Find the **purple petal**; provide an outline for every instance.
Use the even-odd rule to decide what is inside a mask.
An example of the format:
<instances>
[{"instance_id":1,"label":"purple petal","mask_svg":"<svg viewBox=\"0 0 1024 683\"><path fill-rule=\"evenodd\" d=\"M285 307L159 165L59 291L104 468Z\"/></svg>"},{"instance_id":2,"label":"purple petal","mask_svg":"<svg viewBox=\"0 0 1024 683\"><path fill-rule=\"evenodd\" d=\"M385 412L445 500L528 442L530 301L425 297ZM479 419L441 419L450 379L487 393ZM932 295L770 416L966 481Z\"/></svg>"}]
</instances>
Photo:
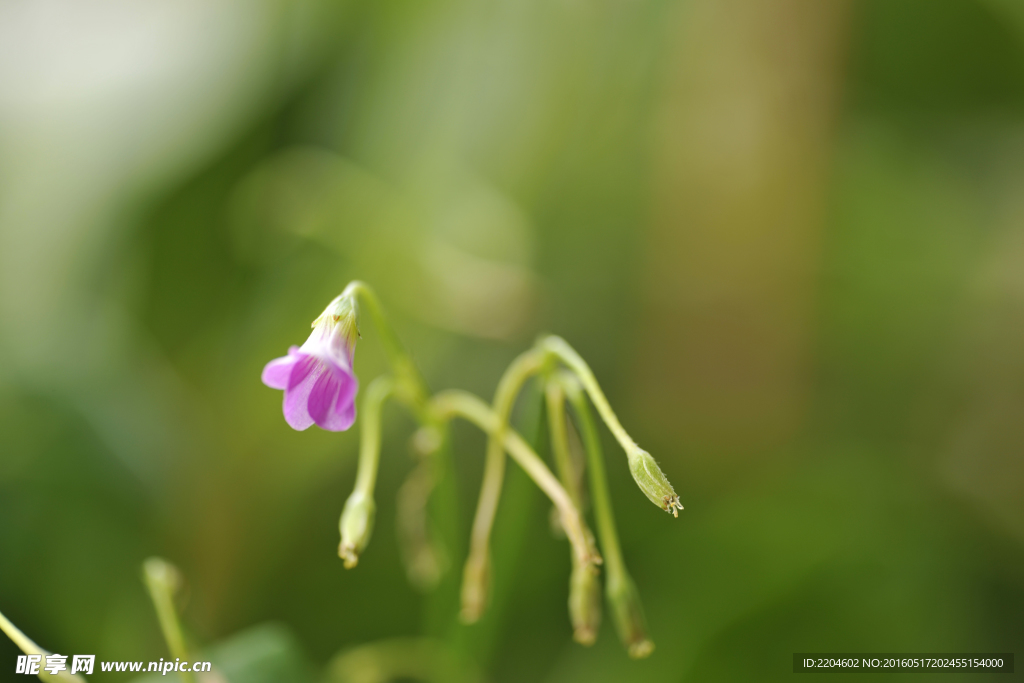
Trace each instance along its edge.
<instances>
[{"instance_id":1,"label":"purple petal","mask_svg":"<svg viewBox=\"0 0 1024 683\"><path fill-rule=\"evenodd\" d=\"M294 364L298 359L297 353L298 347L293 346L289 351L289 355L275 359L266 364L261 377L264 384L271 388L281 390L286 389L288 384L290 375Z\"/></svg>"},{"instance_id":2,"label":"purple petal","mask_svg":"<svg viewBox=\"0 0 1024 683\"><path fill-rule=\"evenodd\" d=\"M339 431L347 430L353 425L356 419L356 408L354 398L354 396L352 401L348 403L346 408L339 408L338 414L338 423L345 426L341 427ZM357 383L353 378L353 383L357 385ZM341 405L339 401L339 406Z\"/></svg>"},{"instance_id":3,"label":"purple petal","mask_svg":"<svg viewBox=\"0 0 1024 683\"><path fill-rule=\"evenodd\" d=\"M358 381L342 368L325 363L325 370L317 379L308 399L308 411L314 422L323 429L331 431L344 431L351 427L355 419L354 399L358 388Z\"/></svg>"},{"instance_id":4,"label":"purple petal","mask_svg":"<svg viewBox=\"0 0 1024 683\"><path fill-rule=\"evenodd\" d=\"M318 378L324 374L327 369L319 359L313 356L298 356L299 360L294 364L284 396L283 409L286 422L294 429L301 431L306 429L314 423L308 409L309 396L315 385Z\"/></svg>"}]
</instances>

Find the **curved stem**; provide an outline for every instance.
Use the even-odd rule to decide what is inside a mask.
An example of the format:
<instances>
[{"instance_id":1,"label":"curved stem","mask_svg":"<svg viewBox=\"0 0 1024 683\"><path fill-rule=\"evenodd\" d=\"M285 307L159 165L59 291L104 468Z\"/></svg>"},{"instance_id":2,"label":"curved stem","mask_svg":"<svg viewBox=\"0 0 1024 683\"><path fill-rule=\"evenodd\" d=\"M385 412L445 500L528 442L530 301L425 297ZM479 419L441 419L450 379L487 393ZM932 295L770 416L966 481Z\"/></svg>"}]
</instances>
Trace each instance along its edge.
<instances>
[{"instance_id":1,"label":"curved stem","mask_svg":"<svg viewBox=\"0 0 1024 683\"><path fill-rule=\"evenodd\" d=\"M360 447L356 480L354 489L372 497L378 470L381 447L381 416L384 403L394 390L396 384L389 376L379 376L371 382L363 400L360 433Z\"/></svg>"},{"instance_id":2,"label":"curved stem","mask_svg":"<svg viewBox=\"0 0 1024 683\"><path fill-rule=\"evenodd\" d=\"M591 488L591 496L601 548L606 560L606 594L617 630L631 657L642 658L649 656L655 647L648 636L646 622L638 593L624 563L616 527L598 432L577 376L567 372L559 372L556 378L563 388L574 410L587 457Z\"/></svg>"},{"instance_id":3,"label":"curved stem","mask_svg":"<svg viewBox=\"0 0 1024 683\"><path fill-rule=\"evenodd\" d=\"M565 340L556 336L549 336L538 340L537 345L563 362L578 378L605 422L625 451L630 468L630 472L640 489L651 502L676 517L683 507L674 489L652 456L636 444L622 426L610 406L589 366Z\"/></svg>"},{"instance_id":4,"label":"curved stem","mask_svg":"<svg viewBox=\"0 0 1024 683\"><path fill-rule=\"evenodd\" d=\"M577 376L590 397L598 412L613 434L626 452L628 456L632 456L641 450L634 440L625 431L611 407L588 364L563 338L553 335L541 339L537 345L554 355L573 371Z\"/></svg>"},{"instance_id":5,"label":"curved stem","mask_svg":"<svg viewBox=\"0 0 1024 683\"><path fill-rule=\"evenodd\" d=\"M579 511L583 509L583 491L582 470L586 466L573 463L568 436L568 426L565 406L566 392L557 373L548 373L545 383L545 394L552 451L561 480ZM589 647L595 642L601 621L601 584L598 570L592 566L581 566L573 555L568 601L569 613L574 629L574 640ZM559 374L569 374L559 370Z\"/></svg>"},{"instance_id":6,"label":"curved stem","mask_svg":"<svg viewBox=\"0 0 1024 683\"><path fill-rule=\"evenodd\" d=\"M39 646L21 631L0 612L0 629L27 655L37 655L41 656L39 679L48 681L53 679L48 672L44 674L42 670L46 664L45 657L51 653ZM84 678L76 674L70 674L67 670L63 670L55 677L59 680L72 681L79 683L86 683Z\"/></svg>"},{"instance_id":7,"label":"curved stem","mask_svg":"<svg viewBox=\"0 0 1024 683\"><path fill-rule=\"evenodd\" d=\"M356 299L365 306L373 320L386 354L391 365L396 379L396 395L413 409L420 421L425 423L429 393L426 383L386 317L374 290L367 284L357 279L348 284L342 294Z\"/></svg>"},{"instance_id":8,"label":"curved stem","mask_svg":"<svg viewBox=\"0 0 1024 683\"><path fill-rule=\"evenodd\" d=\"M161 558L152 557L143 562L143 577L156 611L159 623L171 656L187 661L189 658L179 620L173 602L173 596L181 581L177 568ZM195 679L191 672L179 672L184 683L194 683Z\"/></svg>"},{"instance_id":9,"label":"curved stem","mask_svg":"<svg viewBox=\"0 0 1024 683\"><path fill-rule=\"evenodd\" d=\"M446 420L456 416L467 419L489 434L504 433L503 444L506 451L516 461L558 508L568 537L574 548L578 560L584 564L600 564L600 556L587 539L585 522L566 491L540 458L519 434L512 429L501 430L499 417L479 398L467 392L459 390L449 390L438 393L431 401L433 410L438 418Z\"/></svg>"},{"instance_id":10,"label":"curved stem","mask_svg":"<svg viewBox=\"0 0 1024 683\"><path fill-rule=\"evenodd\" d=\"M338 555L344 560L346 569L357 566L360 553L365 549L371 536L376 509L373 493L379 464L381 437L381 414L384 403L394 389L394 382L389 376L380 376L371 383L362 404L363 414L360 435L360 449L356 480L353 491L347 500L339 524L341 539Z\"/></svg>"},{"instance_id":11,"label":"curved stem","mask_svg":"<svg viewBox=\"0 0 1024 683\"><path fill-rule=\"evenodd\" d=\"M596 426L585 397L575 376L559 373L558 380L573 407L580 433L586 453L590 483L590 493L597 530L609 577L625 571L608 486L603 454Z\"/></svg>"},{"instance_id":12,"label":"curved stem","mask_svg":"<svg viewBox=\"0 0 1024 683\"><path fill-rule=\"evenodd\" d=\"M547 381L545 385L545 395L552 450L556 466L561 481L578 509L582 511L582 493L580 489L580 480L570 454L565 409L565 391L560 382L556 381Z\"/></svg>"},{"instance_id":13,"label":"curved stem","mask_svg":"<svg viewBox=\"0 0 1024 683\"><path fill-rule=\"evenodd\" d=\"M486 582L489 553L490 538L504 477L505 465L504 433L507 428L509 417L516 398L527 379L539 371L544 361L544 354L532 349L522 354L515 359L500 379L494 398L494 414L497 419L496 429L489 434L485 459L485 465L481 489L472 527L469 550L463 575L462 598L462 619L469 623L475 622L482 613L486 596Z\"/></svg>"}]
</instances>

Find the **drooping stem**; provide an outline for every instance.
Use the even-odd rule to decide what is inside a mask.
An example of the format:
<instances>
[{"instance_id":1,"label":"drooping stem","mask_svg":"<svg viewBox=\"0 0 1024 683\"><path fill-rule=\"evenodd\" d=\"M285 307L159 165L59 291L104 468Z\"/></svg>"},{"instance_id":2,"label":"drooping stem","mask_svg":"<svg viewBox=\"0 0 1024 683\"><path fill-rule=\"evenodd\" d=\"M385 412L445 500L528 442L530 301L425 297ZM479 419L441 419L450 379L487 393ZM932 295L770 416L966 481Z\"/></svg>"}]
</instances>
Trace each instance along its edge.
<instances>
[{"instance_id":1,"label":"drooping stem","mask_svg":"<svg viewBox=\"0 0 1024 683\"><path fill-rule=\"evenodd\" d=\"M352 296L365 306L374 322L383 347L390 363L396 380L396 395L413 410L421 422L425 422L429 392L426 384L410 355L402 344L387 318L373 289L363 281L353 280L343 291L342 296Z\"/></svg>"},{"instance_id":2,"label":"drooping stem","mask_svg":"<svg viewBox=\"0 0 1024 683\"><path fill-rule=\"evenodd\" d=\"M622 426L610 405L588 364L563 338L553 335L545 337L537 343L540 347L553 354L576 374L600 415L628 455L635 453L640 448Z\"/></svg>"},{"instance_id":3,"label":"drooping stem","mask_svg":"<svg viewBox=\"0 0 1024 683\"><path fill-rule=\"evenodd\" d=\"M554 381L547 381L545 385L545 395L552 450L556 467L563 485L566 489L578 509L583 510L582 502L583 498L580 488L580 481L573 463L569 447L565 410L565 392L560 382Z\"/></svg>"},{"instance_id":4,"label":"drooping stem","mask_svg":"<svg viewBox=\"0 0 1024 683\"><path fill-rule=\"evenodd\" d=\"M39 646L21 631L0 612L0 629L27 655L37 655L41 657L39 679L49 681L53 679L48 673L43 673L43 668L46 664L45 657L52 654ZM66 669L57 675L57 680L72 681L79 683L86 683L85 679L76 674L70 674Z\"/></svg>"},{"instance_id":5,"label":"drooping stem","mask_svg":"<svg viewBox=\"0 0 1024 683\"><path fill-rule=\"evenodd\" d=\"M433 427L420 427L410 441L410 449L419 462L408 475L398 492L396 522L400 549L409 581L424 593L437 585L447 563L446 556L432 535L427 517L428 503L436 485L438 465L437 454L444 444L441 434Z\"/></svg>"},{"instance_id":6,"label":"drooping stem","mask_svg":"<svg viewBox=\"0 0 1024 683\"><path fill-rule=\"evenodd\" d=\"M549 372L545 382L545 392L552 451L561 481L578 509L583 511L583 483L581 479L582 471L572 461L568 436L568 427L565 408L566 393L558 377ZM581 566L573 555L568 602L570 618L574 629L574 640L588 647L595 643L601 620L601 583L597 568L592 566Z\"/></svg>"},{"instance_id":7,"label":"drooping stem","mask_svg":"<svg viewBox=\"0 0 1024 683\"><path fill-rule=\"evenodd\" d=\"M181 576L176 567L161 558L152 557L143 562L143 577L156 611L159 623L171 656L188 661L188 654L179 620L173 602L174 594L180 586ZM195 679L191 672L179 672L184 683L195 683Z\"/></svg>"},{"instance_id":8,"label":"drooping stem","mask_svg":"<svg viewBox=\"0 0 1024 683\"><path fill-rule=\"evenodd\" d=\"M382 376L375 379L368 388L362 406L362 419L360 437L360 448L357 475L354 489L347 501L339 523L341 542L339 546L339 556L344 560L346 568L354 568L358 563L359 555L366 546L372 532L376 506L373 496L379 463L381 438L381 414L384 403L394 390L394 382L389 376Z\"/></svg>"},{"instance_id":9,"label":"drooping stem","mask_svg":"<svg viewBox=\"0 0 1024 683\"><path fill-rule=\"evenodd\" d=\"M573 408L586 454L590 485L590 493L596 526L601 548L606 561L606 570L609 575L623 571L624 567L608 486L603 454L597 430L588 404L575 377L564 373L558 373L557 378Z\"/></svg>"},{"instance_id":10,"label":"drooping stem","mask_svg":"<svg viewBox=\"0 0 1024 683\"><path fill-rule=\"evenodd\" d=\"M504 451L510 455L554 503L573 550L574 573L571 589L570 609L580 642L592 643L599 618L599 604L595 604L596 565L602 562L580 510L582 492L571 471L562 391L569 395L586 426L580 428L587 449L601 544L611 556L606 591L619 632L632 657L645 657L653 650L636 589L624 566L614 524L597 435L580 383L627 454L634 479L652 502L674 513L679 499L650 455L630 438L615 415L588 365L562 338L552 336L540 339L534 349L518 357L500 381L492 410L478 397L463 391L446 391L429 398L426 384L387 321L373 291L362 282L353 281L341 295L361 300L373 317L394 372L394 395L411 410L423 427L437 427L457 416L473 422L489 435L485 475L474 524L463 584L463 620L473 622L481 615L486 596L489 539L504 474ZM549 387L549 409L553 417L556 458L565 483L564 487L531 448L507 423L517 394L528 377L550 367L557 359L576 374ZM370 501L379 455L379 441L363 442L360 471L354 494Z\"/></svg>"},{"instance_id":11,"label":"drooping stem","mask_svg":"<svg viewBox=\"0 0 1024 683\"><path fill-rule=\"evenodd\" d=\"M514 360L500 379L494 398L494 414L497 419L497 427L488 437L483 479L471 533L470 546L464 570L461 596L462 602L461 618L468 624L478 620L483 611L486 601L490 538L504 477L505 467L504 435L515 399L527 379L538 372L544 361L544 355L534 349L522 354Z\"/></svg>"},{"instance_id":12,"label":"drooping stem","mask_svg":"<svg viewBox=\"0 0 1024 683\"><path fill-rule=\"evenodd\" d=\"M625 451L630 468L630 472L640 489L651 502L676 517L683 507L674 489L651 454L639 447L622 426L603 393L590 367L564 339L556 336L548 336L538 341L538 347L555 356L571 370L582 384L602 418Z\"/></svg>"},{"instance_id":13,"label":"drooping stem","mask_svg":"<svg viewBox=\"0 0 1024 683\"><path fill-rule=\"evenodd\" d=\"M566 491L540 458L514 429L505 428L503 443L506 451L558 508L564 527L578 559L583 564L600 564L601 558L587 537L585 522ZM447 420L457 416L468 420L490 435L500 431L500 421L494 411L476 396L462 390L448 390L436 394L431 402L433 410L438 419Z\"/></svg>"},{"instance_id":14,"label":"drooping stem","mask_svg":"<svg viewBox=\"0 0 1024 683\"><path fill-rule=\"evenodd\" d=\"M378 472L381 447L381 414L384 403L394 390L394 382L389 376L380 376L372 381L367 389L362 408L362 417L360 429L360 447L355 490L360 491L372 497Z\"/></svg>"},{"instance_id":15,"label":"drooping stem","mask_svg":"<svg viewBox=\"0 0 1024 683\"><path fill-rule=\"evenodd\" d=\"M586 453L590 484L590 491L600 545L606 561L606 593L617 630L631 657L644 658L653 653L654 646L647 633L646 623L638 592L625 566L618 537L607 480L603 454L597 430L588 404L576 375L561 372L556 376L573 408Z\"/></svg>"}]
</instances>

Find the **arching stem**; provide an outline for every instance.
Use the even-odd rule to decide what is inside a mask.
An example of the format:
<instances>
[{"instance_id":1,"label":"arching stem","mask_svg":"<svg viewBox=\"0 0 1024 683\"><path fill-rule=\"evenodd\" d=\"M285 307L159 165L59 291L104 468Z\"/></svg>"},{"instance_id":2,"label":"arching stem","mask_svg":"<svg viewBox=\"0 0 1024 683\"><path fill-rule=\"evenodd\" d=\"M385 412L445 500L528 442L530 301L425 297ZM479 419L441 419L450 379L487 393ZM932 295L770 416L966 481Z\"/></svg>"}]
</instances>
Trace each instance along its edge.
<instances>
[{"instance_id":1,"label":"arching stem","mask_svg":"<svg viewBox=\"0 0 1024 683\"><path fill-rule=\"evenodd\" d=\"M564 488L540 458L519 434L509 427L503 431L503 444L506 451L558 508L564 528L578 560L583 564L600 564L602 560L596 549L588 539L585 522ZM473 423L490 435L500 432L500 422L495 412L476 396L462 390L448 390L435 395L431 402L433 413L442 420L461 417Z\"/></svg>"},{"instance_id":2,"label":"arching stem","mask_svg":"<svg viewBox=\"0 0 1024 683\"><path fill-rule=\"evenodd\" d=\"M522 354L515 359L500 379L494 398L494 414L497 419L496 429L488 437L483 479L471 533L470 546L464 569L461 596L462 606L460 616L465 623L474 623L481 617L486 604L489 573L490 538L504 477L505 467L504 435L512 408L522 387L529 377L537 373L542 367L544 354L536 349Z\"/></svg>"},{"instance_id":3,"label":"arching stem","mask_svg":"<svg viewBox=\"0 0 1024 683\"><path fill-rule=\"evenodd\" d=\"M648 636L646 622L638 593L624 563L616 527L599 436L588 404L576 376L562 371L556 378L564 389L575 415L587 457L591 497L600 545L606 561L606 594L617 630L631 657L644 658L653 651L654 645Z\"/></svg>"},{"instance_id":4,"label":"arching stem","mask_svg":"<svg viewBox=\"0 0 1024 683\"><path fill-rule=\"evenodd\" d=\"M354 567L358 564L359 555L366 546L372 532L375 510L374 490L379 464L381 445L381 416L383 405L394 389L394 382L389 376L381 376L371 382L363 399L358 468L354 489L347 501L339 523L341 538L338 555L344 560L346 569Z\"/></svg>"},{"instance_id":5,"label":"arching stem","mask_svg":"<svg viewBox=\"0 0 1024 683\"><path fill-rule=\"evenodd\" d=\"M373 321L390 364L395 378L395 395L412 410L421 423L427 424L427 408L429 393L426 383L406 349L402 344L386 316L374 290L368 284L355 279L347 285L341 296L351 296L365 307Z\"/></svg>"}]
</instances>

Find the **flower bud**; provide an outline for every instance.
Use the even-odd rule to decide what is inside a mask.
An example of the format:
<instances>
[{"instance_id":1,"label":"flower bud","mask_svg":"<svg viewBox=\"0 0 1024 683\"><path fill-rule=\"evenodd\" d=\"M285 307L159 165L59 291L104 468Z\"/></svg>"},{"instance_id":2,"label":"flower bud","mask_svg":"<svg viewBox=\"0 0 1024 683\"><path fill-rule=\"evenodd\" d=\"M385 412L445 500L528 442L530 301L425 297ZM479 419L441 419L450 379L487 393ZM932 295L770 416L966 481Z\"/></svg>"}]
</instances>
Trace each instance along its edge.
<instances>
[{"instance_id":1,"label":"flower bud","mask_svg":"<svg viewBox=\"0 0 1024 683\"><path fill-rule=\"evenodd\" d=\"M148 587L155 588L172 596L179 590L183 583L182 575L176 566L159 557L150 557L143 562L143 578Z\"/></svg>"},{"instance_id":2,"label":"flower bud","mask_svg":"<svg viewBox=\"0 0 1024 683\"><path fill-rule=\"evenodd\" d=\"M629 576L624 574L617 577L608 576L607 593L615 626L621 640L626 647L630 658L639 659L649 656L654 651L654 643L648 638L646 623L636 588Z\"/></svg>"},{"instance_id":3,"label":"flower bud","mask_svg":"<svg viewBox=\"0 0 1024 683\"><path fill-rule=\"evenodd\" d=\"M630 472L638 485L643 492L654 504L678 518L678 511L683 509L678 496L654 459L649 453L637 447L628 456Z\"/></svg>"},{"instance_id":4,"label":"flower bud","mask_svg":"<svg viewBox=\"0 0 1024 683\"><path fill-rule=\"evenodd\" d=\"M447 567L447 558L430 528L428 516L428 503L435 486L435 463L431 462L430 456L440 448L441 438L434 429L422 428L413 435L413 453L422 460L409 474L398 491L396 522L399 548L409 581L419 590L426 592L436 587Z\"/></svg>"},{"instance_id":5,"label":"flower bud","mask_svg":"<svg viewBox=\"0 0 1024 683\"><path fill-rule=\"evenodd\" d=\"M601 619L601 583L597 567L591 564L574 563L573 569L570 580L570 589L568 602L571 621L574 629L574 640L586 646L592 645L596 639Z\"/></svg>"},{"instance_id":6,"label":"flower bud","mask_svg":"<svg viewBox=\"0 0 1024 683\"><path fill-rule=\"evenodd\" d=\"M341 541L339 548L339 555L344 561L344 566L348 569L355 567L358 563L359 555L365 548L371 537L375 513L375 503L371 496L357 489L350 496L346 502L340 521Z\"/></svg>"},{"instance_id":7,"label":"flower bud","mask_svg":"<svg viewBox=\"0 0 1024 683\"><path fill-rule=\"evenodd\" d=\"M471 552L464 567L463 580L461 591L461 607L460 618L463 623L472 624L479 620L485 609L488 600L490 579L490 559L488 553L475 553Z\"/></svg>"}]
</instances>

